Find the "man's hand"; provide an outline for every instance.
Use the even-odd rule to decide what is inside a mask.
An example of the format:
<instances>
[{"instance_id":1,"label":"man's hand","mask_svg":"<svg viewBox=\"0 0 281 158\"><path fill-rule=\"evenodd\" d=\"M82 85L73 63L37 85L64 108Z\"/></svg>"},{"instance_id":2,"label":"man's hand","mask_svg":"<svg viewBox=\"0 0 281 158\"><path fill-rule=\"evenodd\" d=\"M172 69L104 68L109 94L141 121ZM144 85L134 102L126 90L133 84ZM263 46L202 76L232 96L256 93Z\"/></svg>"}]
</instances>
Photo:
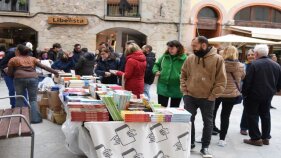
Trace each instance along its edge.
<instances>
[{"instance_id":1,"label":"man's hand","mask_svg":"<svg viewBox=\"0 0 281 158\"><path fill-rule=\"evenodd\" d=\"M5 69L2 70L7 74L8 72L8 68L7 66Z\"/></svg>"}]
</instances>

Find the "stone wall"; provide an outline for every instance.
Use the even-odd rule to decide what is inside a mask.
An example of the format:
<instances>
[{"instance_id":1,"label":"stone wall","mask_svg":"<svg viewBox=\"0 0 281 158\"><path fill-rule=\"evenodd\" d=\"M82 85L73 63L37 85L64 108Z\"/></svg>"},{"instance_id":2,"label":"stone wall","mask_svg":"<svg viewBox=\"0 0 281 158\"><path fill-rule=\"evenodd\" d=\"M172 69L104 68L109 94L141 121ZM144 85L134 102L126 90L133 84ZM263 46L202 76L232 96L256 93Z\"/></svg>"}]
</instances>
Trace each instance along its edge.
<instances>
[{"instance_id":1,"label":"stone wall","mask_svg":"<svg viewBox=\"0 0 281 158\"><path fill-rule=\"evenodd\" d=\"M137 22L115 21L104 21L106 0L30 0L30 15L26 15L23 17L15 17L5 16L0 18L0 23L9 22L19 23L30 27L38 32L38 45L39 49L51 47L53 43L61 43L64 50L72 51L74 43L81 43L83 47L88 47L90 51L96 51L96 36L98 33L108 29L117 27L128 28L139 31L147 36L147 43L151 45L159 57L166 49L166 41L178 39L179 28L178 25L180 14L179 7L180 9L180 0L161 0L157 1L145 0L140 0L141 4L140 5L141 21ZM78 16L83 16L87 18L90 24L84 26L62 25L51 25L47 23L48 16L61 15L60 14ZM188 20L189 12L189 0L184 0L185 2L183 6L183 21L185 24ZM185 34L187 34L186 29L187 25L183 25L182 30L182 40L185 47L188 45L187 42L190 37Z\"/></svg>"},{"instance_id":2,"label":"stone wall","mask_svg":"<svg viewBox=\"0 0 281 158\"><path fill-rule=\"evenodd\" d=\"M107 0L30 0L30 13L35 14L39 12L50 13L56 13L79 14L94 14L100 16L102 19L105 14L106 10L105 11ZM160 21L165 22L179 22L179 14L180 0L140 0L140 13L143 21L152 22ZM190 0L184 0L186 3ZM185 12L189 12L186 9ZM183 6L186 8L186 5Z\"/></svg>"}]
</instances>

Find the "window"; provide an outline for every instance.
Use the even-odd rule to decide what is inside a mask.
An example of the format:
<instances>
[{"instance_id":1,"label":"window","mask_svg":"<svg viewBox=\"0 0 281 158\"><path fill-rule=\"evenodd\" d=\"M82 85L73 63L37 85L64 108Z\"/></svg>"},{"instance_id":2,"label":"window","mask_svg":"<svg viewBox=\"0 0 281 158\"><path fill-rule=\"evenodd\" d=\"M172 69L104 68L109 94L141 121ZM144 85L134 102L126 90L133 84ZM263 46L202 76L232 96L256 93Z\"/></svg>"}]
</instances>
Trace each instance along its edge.
<instances>
[{"instance_id":1,"label":"window","mask_svg":"<svg viewBox=\"0 0 281 158\"><path fill-rule=\"evenodd\" d=\"M235 19L237 19L245 21L250 21L251 17L251 8L250 7L248 8L242 9L242 10L238 12L235 16Z\"/></svg>"},{"instance_id":2,"label":"window","mask_svg":"<svg viewBox=\"0 0 281 158\"><path fill-rule=\"evenodd\" d=\"M139 0L107 0L107 16L124 17L140 17L139 10Z\"/></svg>"},{"instance_id":3,"label":"window","mask_svg":"<svg viewBox=\"0 0 281 158\"><path fill-rule=\"evenodd\" d=\"M271 8L267 7L254 7L252 8L253 12L253 20L256 21L269 21L269 17L270 11Z\"/></svg>"},{"instance_id":4,"label":"window","mask_svg":"<svg viewBox=\"0 0 281 158\"><path fill-rule=\"evenodd\" d=\"M29 0L0 0L0 11L4 11L19 12L28 12L29 10L28 6L29 2Z\"/></svg>"},{"instance_id":5,"label":"window","mask_svg":"<svg viewBox=\"0 0 281 158\"><path fill-rule=\"evenodd\" d=\"M235 15L234 19L237 21L246 21L259 22L277 23L281 23L281 11L271 7L263 6L251 6L253 7L248 7L241 10Z\"/></svg>"},{"instance_id":6,"label":"window","mask_svg":"<svg viewBox=\"0 0 281 158\"><path fill-rule=\"evenodd\" d=\"M218 16L215 10L209 7L204 7L206 8L201 9L198 15L199 18L210 18L217 19L218 17Z\"/></svg>"},{"instance_id":7,"label":"window","mask_svg":"<svg viewBox=\"0 0 281 158\"><path fill-rule=\"evenodd\" d=\"M273 15L273 17L272 21L276 23L281 23L281 11L277 10L274 10Z\"/></svg>"}]
</instances>

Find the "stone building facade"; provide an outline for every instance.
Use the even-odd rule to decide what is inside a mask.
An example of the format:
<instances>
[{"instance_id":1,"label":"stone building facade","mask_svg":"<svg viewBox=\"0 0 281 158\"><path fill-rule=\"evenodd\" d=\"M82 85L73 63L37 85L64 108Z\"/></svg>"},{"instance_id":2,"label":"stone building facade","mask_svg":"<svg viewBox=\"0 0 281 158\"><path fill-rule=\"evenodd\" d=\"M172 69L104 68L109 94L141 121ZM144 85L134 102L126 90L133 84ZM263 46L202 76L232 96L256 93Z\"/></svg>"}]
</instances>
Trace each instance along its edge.
<instances>
[{"instance_id":1,"label":"stone building facade","mask_svg":"<svg viewBox=\"0 0 281 158\"><path fill-rule=\"evenodd\" d=\"M277 10L275 15L278 20L281 9L281 0L231 0L157 0L153 1L149 0L126 0L130 3L137 4L137 15L130 16L112 16L110 6L111 3L118 7L121 0L27 0L28 4L27 12L4 11L0 6L0 42L1 40L1 27L11 27L19 25L31 28L36 32L36 45L41 49L47 47L51 47L54 42L61 43L65 50L72 50L75 43L81 43L83 47L88 47L90 51L95 51L100 42L111 40L109 43L115 46L116 52L122 52L124 49L124 41L132 39L138 40L143 44L147 43L153 46L155 52L159 55L165 51L166 47L166 42L170 40L179 39L185 47L189 48L192 39L198 35L205 35L209 37L214 37L230 33L226 28L229 26L235 26L241 24L235 23L235 17L238 12L247 7L256 6L269 7ZM88 25L59 25L49 24L47 20L50 16L79 17L83 17L88 19ZM200 12L206 8L213 10L214 18L210 15L212 12ZM256 24L256 21L246 21L247 25ZM276 27L280 29L280 23L276 23ZM18 9L21 7L17 7L13 9Z\"/></svg>"},{"instance_id":2,"label":"stone building facade","mask_svg":"<svg viewBox=\"0 0 281 158\"><path fill-rule=\"evenodd\" d=\"M25 13L15 12L0 12L0 25L5 23L20 24L34 29L38 34L38 48L51 47L53 43L57 42L62 44L63 48L67 50L72 50L75 43L81 43L83 47L88 47L89 50L93 51L97 49L97 35L101 32L105 30L117 28L123 28L123 30L130 29L139 34L144 34L147 38L145 42L153 46L155 52L162 53L166 48L166 42L170 40L178 39L179 34L180 8L180 1L163 0L159 1L143 0L139 0L139 11L140 17L113 17L107 16L107 0L85 0L81 1L73 0L29 0L29 12ZM47 20L49 16L84 17L88 19L88 25L57 25L49 24ZM187 0L183 6L182 23L186 23L189 16L189 4ZM185 35L186 25L182 24L181 30L182 30L181 42L187 43L189 37ZM117 46L119 43L119 48L121 51L120 44L117 40Z\"/></svg>"}]
</instances>

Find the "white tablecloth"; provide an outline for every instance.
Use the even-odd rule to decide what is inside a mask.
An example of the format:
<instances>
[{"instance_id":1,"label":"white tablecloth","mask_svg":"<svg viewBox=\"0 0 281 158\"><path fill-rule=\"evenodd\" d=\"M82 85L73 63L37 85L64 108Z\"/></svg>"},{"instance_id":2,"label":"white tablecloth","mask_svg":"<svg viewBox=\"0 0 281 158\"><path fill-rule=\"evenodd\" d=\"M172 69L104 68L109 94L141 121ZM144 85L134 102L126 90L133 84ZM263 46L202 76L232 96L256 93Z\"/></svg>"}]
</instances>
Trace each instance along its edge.
<instances>
[{"instance_id":1,"label":"white tablecloth","mask_svg":"<svg viewBox=\"0 0 281 158\"><path fill-rule=\"evenodd\" d=\"M83 136L84 141L87 139L91 139L93 143L90 148L95 148L88 151L87 156L91 155L93 157L97 155L100 158L186 158L190 157L191 123L135 123L113 122L88 122L84 124L86 129L89 131L90 137ZM84 144L82 139L78 142ZM85 147L89 146L84 145Z\"/></svg>"}]
</instances>

